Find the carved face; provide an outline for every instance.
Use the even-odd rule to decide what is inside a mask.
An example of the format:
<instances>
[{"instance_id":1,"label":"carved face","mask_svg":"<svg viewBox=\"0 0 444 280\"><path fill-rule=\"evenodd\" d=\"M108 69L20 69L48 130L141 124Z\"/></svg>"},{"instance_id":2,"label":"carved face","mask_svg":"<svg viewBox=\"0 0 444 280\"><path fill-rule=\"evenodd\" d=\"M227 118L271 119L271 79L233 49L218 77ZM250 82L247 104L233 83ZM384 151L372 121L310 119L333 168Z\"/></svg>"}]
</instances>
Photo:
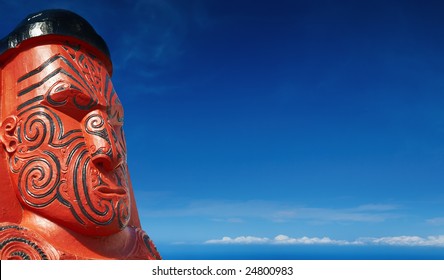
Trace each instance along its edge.
<instances>
[{"instance_id":1,"label":"carved face","mask_svg":"<svg viewBox=\"0 0 444 280\"><path fill-rule=\"evenodd\" d=\"M63 45L42 45L22 52L3 69L3 99L2 140L9 154L10 175L20 201L28 209L70 229L87 235L106 235L118 232L126 226L130 217L130 199L126 160L126 149L123 131L123 110L106 70L99 61L79 46Z\"/></svg>"}]
</instances>

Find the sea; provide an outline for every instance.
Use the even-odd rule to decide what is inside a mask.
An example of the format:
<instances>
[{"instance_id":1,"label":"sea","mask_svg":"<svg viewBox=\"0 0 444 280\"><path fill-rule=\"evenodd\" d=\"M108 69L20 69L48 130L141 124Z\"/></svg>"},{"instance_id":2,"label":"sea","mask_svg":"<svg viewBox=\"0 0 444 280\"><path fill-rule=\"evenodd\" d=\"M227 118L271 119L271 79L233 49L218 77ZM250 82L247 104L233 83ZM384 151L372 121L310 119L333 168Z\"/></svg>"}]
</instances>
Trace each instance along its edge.
<instances>
[{"instance_id":1,"label":"sea","mask_svg":"<svg viewBox=\"0 0 444 280\"><path fill-rule=\"evenodd\" d=\"M205 245L200 244L196 245L181 244L157 244L157 247L163 259L168 260L444 260L444 247L410 246L348 246L308 245L222 245L209 244Z\"/></svg>"}]
</instances>

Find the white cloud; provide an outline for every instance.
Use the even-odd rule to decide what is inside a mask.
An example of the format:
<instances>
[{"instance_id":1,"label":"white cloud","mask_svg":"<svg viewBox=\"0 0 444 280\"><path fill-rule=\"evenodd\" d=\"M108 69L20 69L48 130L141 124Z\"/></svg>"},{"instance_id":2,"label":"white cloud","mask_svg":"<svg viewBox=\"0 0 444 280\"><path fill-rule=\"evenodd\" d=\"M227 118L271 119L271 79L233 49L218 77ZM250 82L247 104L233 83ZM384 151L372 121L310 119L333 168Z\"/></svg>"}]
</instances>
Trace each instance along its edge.
<instances>
[{"instance_id":1,"label":"white cloud","mask_svg":"<svg viewBox=\"0 0 444 280\"><path fill-rule=\"evenodd\" d=\"M305 236L301 238L292 238L285 235L279 235L274 238L273 243L276 244L284 244L305 245L318 245L316 244L325 245L354 245L361 244L356 241L355 242L351 242L343 240L334 240L328 237L319 238L317 237L310 238Z\"/></svg>"},{"instance_id":2,"label":"white cloud","mask_svg":"<svg viewBox=\"0 0 444 280\"><path fill-rule=\"evenodd\" d=\"M386 237L370 239L367 241L371 244L379 245L402 246L435 246L444 247L444 235L437 236L430 236L425 238L417 236L406 236Z\"/></svg>"},{"instance_id":3,"label":"white cloud","mask_svg":"<svg viewBox=\"0 0 444 280\"><path fill-rule=\"evenodd\" d=\"M337 240L326 237L318 238L320 237L305 237L295 238L280 234L271 239L266 237L245 236L241 236L233 238L229 237L224 237L221 239L214 239L203 242L206 244L261 244L284 245L372 245L395 246L423 246L444 247L444 235L430 236L425 238L417 236L399 236L375 238L360 238L353 241L341 240Z\"/></svg>"},{"instance_id":4,"label":"white cloud","mask_svg":"<svg viewBox=\"0 0 444 280\"><path fill-rule=\"evenodd\" d=\"M269 243L270 240L267 238L263 238L251 236L239 236L241 237L232 238L228 237L224 237L221 239L209 240L204 243L208 244L260 244Z\"/></svg>"},{"instance_id":5,"label":"white cloud","mask_svg":"<svg viewBox=\"0 0 444 280\"><path fill-rule=\"evenodd\" d=\"M272 239L264 237L246 236L241 236L233 238L229 237L224 237L221 239L216 239L210 240L203 242L206 244L259 244L294 245L352 245L363 244L357 241L353 242L349 242L344 240L334 240L327 237L320 238L316 237L310 238L308 237L294 238L284 235L278 235Z\"/></svg>"}]
</instances>

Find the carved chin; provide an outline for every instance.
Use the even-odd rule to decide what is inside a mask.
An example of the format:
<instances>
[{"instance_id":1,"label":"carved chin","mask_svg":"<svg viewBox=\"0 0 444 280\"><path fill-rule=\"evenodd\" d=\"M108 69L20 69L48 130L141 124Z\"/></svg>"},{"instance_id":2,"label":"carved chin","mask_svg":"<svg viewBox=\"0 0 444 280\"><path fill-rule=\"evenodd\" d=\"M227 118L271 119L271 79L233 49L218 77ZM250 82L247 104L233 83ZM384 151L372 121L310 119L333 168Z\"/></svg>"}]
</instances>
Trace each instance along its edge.
<instances>
[{"instance_id":1,"label":"carved chin","mask_svg":"<svg viewBox=\"0 0 444 280\"><path fill-rule=\"evenodd\" d=\"M82 234L92 236L105 236L117 233L123 230L127 226L129 219L130 215L129 211L130 207L127 198L114 199L114 197L112 201L113 207L112 212L112 218L108 220L104 223L100 223L96 220L92 220L90 217L86 218L86 216L79 216L84 219L82 224L77 220L73 221L71 229ZM104 204L102 200L99 204ZM67 225L68 229L70 227Z\"/></svg>"},{"instance_id":2,"label":"carved chin","mask_svg":"<svg viewBox=\"0 0 444 280\"><path fill-rule=\"evenodd\" d=\"M40 208L29 207L29 205L25 205L25 207L33 212L42 216L52 221L61 226L78 233L90 236L108 236L119 232L126 228L130 217L130 208L129 199L125 197L121 197L120 199L112 199L111 202L102 200L98 200L97 207L89 207L92 209L95 209L106 204L112 206L106 214L111 217L104 220L99 220L100 216L94 217L88 213L76 212L80 206L74 206L70 208L58 201L55 201L46 207ZM83 209L88 207L88 205L83 205Z\"/></svg>"}]
</instances>

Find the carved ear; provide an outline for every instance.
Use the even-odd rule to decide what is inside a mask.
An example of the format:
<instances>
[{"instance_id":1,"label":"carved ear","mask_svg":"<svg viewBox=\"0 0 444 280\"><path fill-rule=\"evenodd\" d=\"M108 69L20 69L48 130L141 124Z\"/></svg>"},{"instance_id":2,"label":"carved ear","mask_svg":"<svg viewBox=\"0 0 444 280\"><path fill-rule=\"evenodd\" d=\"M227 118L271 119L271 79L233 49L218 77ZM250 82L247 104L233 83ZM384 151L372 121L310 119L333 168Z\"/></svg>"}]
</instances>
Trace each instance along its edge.
<instances>
[{"instance_id":1,"label":"carved ear","mask_svg":"<svg viewBox=\"0 0 444 280\"><path fill-rule=\"evenodd\" d=\"M15 151L17 147L18 141L18 139L15 133L16 128L17 124L17 117L14 115L10 116L9 116L1 123L0 128L0 140L3 144L5 147L7 152L11 153Z\"/></svg>"}]
</instances>

